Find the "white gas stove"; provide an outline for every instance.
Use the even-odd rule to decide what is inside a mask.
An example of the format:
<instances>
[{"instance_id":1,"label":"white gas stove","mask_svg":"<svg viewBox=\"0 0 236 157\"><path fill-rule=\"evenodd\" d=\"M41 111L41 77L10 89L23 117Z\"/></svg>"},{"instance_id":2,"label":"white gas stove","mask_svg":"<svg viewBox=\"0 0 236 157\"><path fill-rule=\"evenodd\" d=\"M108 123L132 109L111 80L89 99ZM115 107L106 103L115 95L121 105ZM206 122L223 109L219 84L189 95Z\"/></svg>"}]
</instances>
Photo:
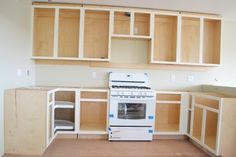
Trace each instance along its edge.
<instances>
[{"instance_id":1,"label":"white gas stove","mask_svg":"<svg viewBox=\"0 0 236 157\"><path fill-rule=\"evenodd\" d=\"M110 73L109 79L110 95L109 120L109 140L143 140L148 141L152 140L155 115L155 91L149 87L148 78L147 74L138 74L116 73Z\"/></svg>"}]
</instances>

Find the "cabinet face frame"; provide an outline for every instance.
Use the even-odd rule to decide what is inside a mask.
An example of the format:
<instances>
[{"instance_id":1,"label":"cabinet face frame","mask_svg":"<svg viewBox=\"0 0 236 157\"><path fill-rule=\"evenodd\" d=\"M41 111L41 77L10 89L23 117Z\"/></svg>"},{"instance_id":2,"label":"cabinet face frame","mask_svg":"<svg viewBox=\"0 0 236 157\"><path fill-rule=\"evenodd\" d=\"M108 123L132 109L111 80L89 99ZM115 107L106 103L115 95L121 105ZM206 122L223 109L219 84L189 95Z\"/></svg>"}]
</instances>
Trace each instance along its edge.
<instances>
[{"instance_id":1,"label":"cabinet face frame","mask_svg":"<svg viewBox=\"0 0 236 157\"><path fill-rule=\"evenodd\" d=\"M46 122L46 146L48 147L51 143L55 137L54 132L54 109L53 107L55 103L55 93L50 91L50 92L47 93L47 110L46 115L47 113L46 117L47 115ZM51 110L51 114L50 112Z\"/></svg>"},{"instance_id":2,"label":"cabinet face frame","mask_svg":"<svg viewBox=\"0 0 236 157\"><path fill-rule=\"evenodd\" d=\"M112 24L111 20L112 21L111 17L112 13L111 13L110 9L96 8L92 8L86 7L81 9L82 11L81 17L82 21L81 23L83 26L81 28L81 33L80 31L82 38L81 36L82 41L80 41L80 45L82 50L81 53L82 51L80 58L80 60L86 60L90 61L88 60L95 61L109 61L110 59L110 53L111 47L110 49L111 41L111 34ZM84 47L85 43L84 45L85 33L85 23L86 11L95 11L96 13L96 11L100 12L98 11L104 12L108 12L108 35L107 52L107 58L96 58L84 57Z\"/></svg>"},{"instance_id":3,"label":"cabinet face frame","mask_svg":"<svg viewBox=\"0 0 236 157\"><path fill-rule=\"evenodd\" d=\"M128 9L122 8L115 7L117 8L85 6L58 6L48 5L46 6L37 4L32 6L32 27L31 32L32 36L31 39L32 43L31 45L32 55L32 59L58 60L64 60L87 61L106 61L104 62L110 61L111 41L113 37L124 38L150 39L150 63L165 64L182 65L205 66L219 66L221 63L221 58L222 60L220 49L221 51L221 39L219 42L219 63L204 63L203 59L204 55L203 50L204 52L204 20L217 20L221 23L221 18L212 16L204 15L199 15L185 14L181 12L175 13L177 12L165 12L149 10L137 10L129 8ZM110 12L109 19L109 28L108 51L108 57L104 59L102 58L85 58L83 54L84 52L83 44L84 36L84 14L85 10L106 11ZM154 21L155 15L165 15L176 16L178 17L177 22L177 31L176 52L176 61L154 61ZM79 45L78 57L58 57L58 37L59 9L78 9L81 11L80 18L79 42L78 47ZM33 32L34 28L33 24L34 18L34 8L48 8L55 9L54 34L53 56L33 56ZM199 18L200 20L200 33L199 56L199 62L195 63L186 62L181 62L181 37L182 17ZM130 34L126 35L118 34L114 34L114 12L130 12ZM149 32L150 32L149 36L143 35L135 35L134 30L134 25L135 13L146 14L150 14L150 28ZM222 34L222 28L220 28L219 34Z\"/></svg>"},{"instance_id":4,"label":"cabinet face frame","mask_svg":"<svg viewBox=\"0 0 236 157\"><path fill-rule=\"evenodd\" d=\"M179 92L161 91L156 91L156 94L170 95L172 97L174 95L180 95L180 100L156 100L156 105L160 104L162 105L166 104L167 105L178 104L180 109L179 110L179 130L177 131L162 131L160 132L156 131L155 130L154 135L184 135L186 134L187 124L187 97L188 95L183 92ZM158 118L158 116L154 116L157 118ZM154 127L155 129L155 126Z\"/></svg>"},{"instance_id":5,"label":"cabinet face frame","mask_svg":"<svg viewBox=\"0 0 236 157\"><path fill-rule=\"evenodd\" d=\"M191 120L190 131L190 138L191 138L196 142L201 145L212 153L216 155L220 155L220 140L221 130L222 112L222 106L223 102L222 98L216 97L215 96L199 95L194 94L193 96L192 94L192 103L193 101L192 108ZM216 113L218 116L217 122L216 138L215 149L213 149L206 144L205 143L206 124L207 113L208 111ZM194 117L194 107L197 107L203 110L202 123L201 134L201 138L200 140L193 137L193 131L194 123L193 125ZM209 99L218 100L219 102L219 109L215 109L210 107L199 104L196 104L195 100L195 96L201 97Z\"/></svg>"},{"instance_id":6,"label":"cabinet face frame","mask_svg":"<svg viewBox=\"0 0 236 157\"><path fill-rule=\"evenodd\" d=\"M78 130L78 134L108 134L109 119L108 115L109 111L109 90L105 89L80 89L79 93L80 95L78 96L79 100L79 106L77 111L78 113L77 122ZM81 130L80 128L81 122L80 124L81 118L80 120L81 112L81 106L80 106L82 102L97 103L107 103L105 104L94 104L97 105L106 105L106 129L104 131L100 130ZM99 93L107 93L106 98L102 97L101 99L99 98L82 98L80 97L82 92L86 92Z\"/></svg>"}]
</instances>

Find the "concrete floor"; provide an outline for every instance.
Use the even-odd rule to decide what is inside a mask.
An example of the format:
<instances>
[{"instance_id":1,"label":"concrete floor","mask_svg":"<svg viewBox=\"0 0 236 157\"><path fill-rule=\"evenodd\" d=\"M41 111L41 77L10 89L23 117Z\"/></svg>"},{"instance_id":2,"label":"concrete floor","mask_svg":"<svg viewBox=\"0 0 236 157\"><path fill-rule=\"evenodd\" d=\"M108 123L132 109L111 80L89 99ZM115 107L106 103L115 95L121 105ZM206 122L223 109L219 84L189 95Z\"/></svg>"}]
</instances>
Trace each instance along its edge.
<instances>
[{"instance_id":1,"label":"concrete floor","mask_svg":"<svg viewBox=\"0 0 236 157\"><path fill-rule=\"evenodd\" d=\"M63 139L56 139L50 146L46 151L42 157L210 157L202 151L186 140L155 140L152 142L110 142L106 140L85 140ZM36 156L8 155L3 156L6 157L34 157Z\"/></svg>"}]
</instances>

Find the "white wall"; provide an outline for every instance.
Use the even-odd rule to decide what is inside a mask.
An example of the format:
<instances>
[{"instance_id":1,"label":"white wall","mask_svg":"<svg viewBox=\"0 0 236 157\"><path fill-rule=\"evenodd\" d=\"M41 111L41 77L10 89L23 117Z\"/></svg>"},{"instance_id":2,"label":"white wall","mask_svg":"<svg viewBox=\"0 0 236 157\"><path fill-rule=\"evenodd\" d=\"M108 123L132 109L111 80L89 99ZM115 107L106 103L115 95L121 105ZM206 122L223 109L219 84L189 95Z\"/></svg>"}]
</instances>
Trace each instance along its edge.
<instances>
[{"instance_id":1,"label":"white wall","mask_svg":"<svg viewBox=\"0 0 236 157\"><path fill-rule=\"evenodd\" d=\"M30 30L31 4L31 0L1 0L0 3L0 156L2 155L4 150L3 141L4 141L3 136L3 93L4 89L22 86L26 86L34 84L35 77L34 69L34 65L30 58ZM17 76L17 69L20 69L21 73L21 76ZM29 77L27 74L27 70L29 70Z\"/></svg>"},{"instance_id":2,"label":"white wall","mask_svg":"<svg viewBox=\"0 0 236 157\"><path fill-rule=\"evenodd\" d=\"M101 86L99 87L107 86L108 77L107 73L111 71L128 72L147 72L149 75L151 84L154 88L163 90L184 89L184 90L188 89L195 90L199 89L199 85L204 84L218 84L225 85L236 86L236 64L235 60L236 56L236 43L235 45L236 37L236 22L223 21L222 48L222 67L217 67L209 68L209 70L204 72L185 71L167 70L145 70L123 69L97 68L93 68L81 66L69 65L36 65L36 85L52 85L59 86L57 85L69 86ZM123 41L117 40L112 42L112 53L116 54L111 56L117 57L117 54L123 55L133 50L133 54L135 53L140 55L144 49L138 47L134 44L141 44L145 47L145 43L135 41L133 42L127 41L127 45ZM188 82L186 78L190 75L195 77L195 82ZM171 75L176 75L176 81L171 83L170 79ZM96 72L96 78L92 78L94 72ZM123 61L127 62L128 55ZM132 45L133 49L129 46Z\"/></svg>"}]
</instances>

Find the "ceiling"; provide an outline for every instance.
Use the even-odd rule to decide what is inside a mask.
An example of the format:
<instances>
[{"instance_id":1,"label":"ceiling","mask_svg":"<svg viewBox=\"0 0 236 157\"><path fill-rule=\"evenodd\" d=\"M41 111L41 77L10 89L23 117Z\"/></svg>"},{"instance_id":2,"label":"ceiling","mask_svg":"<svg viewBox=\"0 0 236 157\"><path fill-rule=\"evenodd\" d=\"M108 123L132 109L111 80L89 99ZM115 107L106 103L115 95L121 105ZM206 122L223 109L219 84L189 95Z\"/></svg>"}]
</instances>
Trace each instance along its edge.
<instances>
[{"instance_id":1,"label":"ceiling","mask_svg":"<svg viewBox=\"0 0 236 157\"><path fill-rule=\"evenodd\" d=\"M104 5L125 6L132 7L151 8L158 9L175 10L182 11L199 12L206 13L221 14L224 19L235 20L236 20L236 0L51 0L51 2L70 3L94 4ZM49 0L32 0L35 1L39 1L46 2Z\"/></svg>"}]
</instances>

